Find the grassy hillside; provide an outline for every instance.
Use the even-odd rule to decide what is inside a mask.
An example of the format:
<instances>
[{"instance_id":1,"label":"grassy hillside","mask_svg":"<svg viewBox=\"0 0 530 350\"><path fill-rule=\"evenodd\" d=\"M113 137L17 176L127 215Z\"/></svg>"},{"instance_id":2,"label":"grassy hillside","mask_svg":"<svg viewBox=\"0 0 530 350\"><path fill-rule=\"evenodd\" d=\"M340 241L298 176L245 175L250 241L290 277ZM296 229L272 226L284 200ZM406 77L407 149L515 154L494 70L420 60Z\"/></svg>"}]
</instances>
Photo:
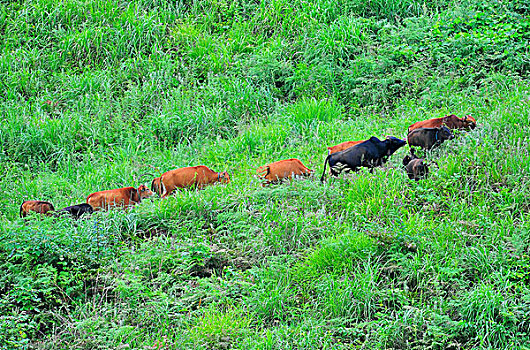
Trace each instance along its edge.
<instances>
[{"instance_id":1,"label":"grassy hillside","mask_svg":"<svg viewBox=\"0 0 530 350\"><path fill-rule=\"evenodd\" d=\"M530 4L527 0L507 1L319 0L205 1L30 0L0 2L0 192L0 348L88 349L530 349L530 86L527 81L530 70ZM408 149L400 149L381 170L359 172L320 184L327 147L344 141L391 135L404 138L411 122L451 114L476 116L479 126L427 155L438 164L427 179L418 183L409 181L400 163ZM51 200L57 208L86 201L86 195L99 190L145 184L169 169L201 164L230 173L232 183L199 191L182 191L167 199L151 198L129 211L115 210L75 222L67 218L35 218L26 222L18 218L19 205L26 199ZM295 156L317 173L310 179L262 189L254 173L259 165Z\"/></svg>"}]
</instances>

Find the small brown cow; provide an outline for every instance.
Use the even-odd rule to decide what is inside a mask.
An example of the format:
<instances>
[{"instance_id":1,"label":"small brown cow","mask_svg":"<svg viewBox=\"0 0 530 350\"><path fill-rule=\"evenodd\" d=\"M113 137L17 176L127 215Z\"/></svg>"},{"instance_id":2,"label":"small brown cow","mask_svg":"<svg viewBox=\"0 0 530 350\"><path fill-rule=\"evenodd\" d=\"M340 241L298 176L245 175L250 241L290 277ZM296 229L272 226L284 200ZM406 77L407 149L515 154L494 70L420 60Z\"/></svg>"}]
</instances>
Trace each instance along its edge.
<instances>
[{"instance_id":1,"label":"small brown cow","mask_svg":"<svg viewBox=\"0 0 530 350\"><path fill-rule=\"evenodd\" d=\"M101 210L107 210L112 207L129 207L141 202L141 200L151 196L154 194L144 185L140 185L137 189L133 187L128 187L103 191L96 192L89 195L86 202L96 211Z\"/></svg>"},{"instance_id":2,"label":"small brown cow","mask_svg":"<svg viewBox=\"0 0 530 350\"><path fill-rule=\"evenodd\" d=\"M413 180L418 181L427 177L429 170L425 160L416 156L412 151L411 154L404 157L403 164L408 175L409 179Z\"/></svg>"},{"instance_id":3,"label":"small brown cow","mask_svg":"<svg viewBox=\"0 0 530 350\"><path fill-rule=\"evenodd\" d=\"M216 172L203 165L198 166L186 167L168 171L152 181L151 190L163 198L169 196L172 192L178 188L185 188L192 187L201 189L207 186L218 182L223 183L229 183L230 179L229 175L226 171L220 172Z\"/></svg>"},{"instance_id":4,"label":"small brown cow","mask_svg":"<svg viewBox=\"0 0 530 350\"><path fill-rule=\"evenodd\" d=\"M290 179L296 176L309 176L313 171L304 166L300 160L293 158L279 161L262 166L261 166L256 170L261 179L267 180L261 185L264 186L274 183L278 183L285 179Z\"/></svg>"},{"instance_id":5,"label":"small brown cow","mask_svg":"<svg viewBox=\"0 0 530 350\"><path fill-rule=\"evenodd\" d=\"M331 154L341 151L345 150L357 144L364 142L364 140L360 140L362 141L349 141L341 143L337 145L331 147L327 147L328 151L328 155Z\"/></svg>"},{"instance_id":6,"label":"small brown cow","mask_svg":"<svg viewBox=\"0 0 530 350\"><path fill-rule=\"evenodd\" d=\"M41 214L45 214L46 216L50 216L55 209L52 203L45 201L33 200L29 200L23 202L20 208L20 212L19 214L21 218L25 217L31 212L33 212Z\"/></svg>"},{"instance_id":7,"label":"small brown cow","mask_svg":"<svg viewBox=\"0 0 530 350\"><path fill-rule=\"evenodd\" d=\"M457 117L457 116L453 114L444 117L431 119L417 122L409 126L408 133L415 129L422 128L433 128L445 126L451 129L466 130L468 131L476 127L476 119L468 115L462 118Z\"/></svg>"}]
</instances>

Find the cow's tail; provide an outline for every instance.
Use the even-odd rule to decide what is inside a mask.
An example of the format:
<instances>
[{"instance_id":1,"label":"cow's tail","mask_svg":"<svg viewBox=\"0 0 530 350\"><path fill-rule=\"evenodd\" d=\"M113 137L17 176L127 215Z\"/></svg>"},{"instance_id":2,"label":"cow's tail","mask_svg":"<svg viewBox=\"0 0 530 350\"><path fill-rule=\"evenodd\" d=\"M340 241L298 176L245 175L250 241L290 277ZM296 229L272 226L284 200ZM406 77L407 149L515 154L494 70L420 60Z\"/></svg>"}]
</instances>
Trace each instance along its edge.
<instances>
[{"instance_id":1,"label":"cow's tail","mask_svg":"<svg viewBox=\"0 0 530 350\"><path fill-rule=\"evenodd\" d=\"M24 200L20 207L19 214L20 218L23 218L23 212L24 214L23 206L25 202Z\"/></svg>"},{"instance_id":2,"label":"cow's tail","mask_svg":"<svg viewBox=\"0 0 530 350\"><path fill-rule=\"evenodd\" d=\"M166 187L163 182L163 176L161 176L160 179L160 184L159 186L160 192L159 196L161 197L165 195L166 195L167 192Z\"/></svg>"},{"instance_id":3,"label":"cow's tail","mask_svg":"<svg viewBox=\"0 0 530 350\"><path fill-rule=\"evenodd\" d=\"M322 182L324 182L325 177L326 167L329 161L329 159L331 155L330 153L326 158L325 160L323 173L320 180Z\"/></svg>"},{"instance_id":4,"label":"cow's tail","mask_svg":"<svg viewBox=\"0 0 530 350\"><path fill-rule=\"evenodd\" d=\"M157 178L156 178L152 180L151 187L151 191L157 193L160 197L161 195L161 186L156 184ZM161 182L161 177L160 179L160 184Z\"/></svg>"},{"instance_id":5,"label":"cow's tail","mask_svg":"<svg viewBox=\"0 0 530 350\"><path fill-rule=\"evenodd\" d=\"M151 185L150 191L151 190L153 192L157 193L155 185L156 178L152 180Z\"/></svg>"}]
</instances>

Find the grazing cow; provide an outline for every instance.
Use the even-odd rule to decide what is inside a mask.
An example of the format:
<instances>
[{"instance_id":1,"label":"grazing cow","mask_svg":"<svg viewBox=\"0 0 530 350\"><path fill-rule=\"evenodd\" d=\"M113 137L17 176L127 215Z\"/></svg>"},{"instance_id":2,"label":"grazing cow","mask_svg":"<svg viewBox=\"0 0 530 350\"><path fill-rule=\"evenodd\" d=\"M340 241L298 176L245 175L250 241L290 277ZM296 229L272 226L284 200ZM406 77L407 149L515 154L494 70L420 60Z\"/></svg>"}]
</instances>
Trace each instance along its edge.
<instances>
[{"instance_id":1,"label":"grazing cow","mask_svg":"<svg viewBox=\"0 0 530 350\"><path fill-rule=\"evenodd\" d=\"M54 210L55 210L53 205L49 202L45 201L33 200L25 201L21 205L19 214L21 218L25 217L31 212L35 212L40 214L44 214L49 217Z\"/></svg>"},{"instance_id":2,"label":"grazing cow","mask_svg":"<svg viewBox=\"0 0 530 350\"><path fill-rule=\"evenodd\" d=\"M377 137L372 137L368 140L345 150L327 156L324 166L324 171L321 178L322 183L324 181L326 166L329 162L331 175L336 176L344 170L349 171L357 171L359 167L366 167L371 168L383 165L393 153L406 144L406 141L390 136L388 136L384 141L380 141Z\"/></svg>"},{"instance_id":3,"label":"grazing cow","mask_svg":"<svg viewBox=\"0 0 530 350\"><path fill-rule=\"evenodd\" d=\"M87 198L87 203L92 207L94 211L102 210L106 210L112 207L126 207L134 205L141 202L141 200L151 196L154 194L144 185L140 185L137 189L133 187L128 187L97 192L90 194Z\"/></svg>"},{"instance_id":4,"label":"grazing cow","mask_svg":"<svg viewBox=\"0 0 530 350\"><path fill-rule=\"evenodd\" d=\"M313 171L304 166L300 160L293 158L279 161L262 166L261 166L256 170L261 179L267 180L261 185L264 186L274 183L278 183L285 179L290 179L297 176L309 176Z\"/></svg>"},{"instance_id":5,"label":"grazing cow","mask_svg":"<svg viewBox=\"0 0 530 350\"><path fill-rule=\"evenodd\" d=\"M420 147L425 150L430 150L441 145L444 141L453 139L454 135L448 127L442 126L444 127L432 128L425 128L415 129L408 133L407 139L410 146L416 146Z\"/></svg>"},{"instance_id":6,"label":"grazing cow","mask_svg":"<svg viewBox=\"0 0 530 350\"><path fill-rule=\"evenodd\" d=\"M419 180L427 177L429 171L428 166L425 161L425 160L418 157L413 153L411 151L411 154L404 157L403 164L408 175L409 179L413 179L418 182Z\"/></svg>"},{"instance_id":7,"label":"grazing cow","mask_svg":"<svg viewBox=\"0 0 530 350\"><path fill-rule=\"evenodd\" d=\"M468 131L474 129L476 126L476 119L468 115L462 118L457 117L457 116L453 114L444 117L431 119L417 122L409 126L408 131L409 132L416 129L423 128L430 128L441 127L445 126L450 129L466 130Z\"/></svg>"},{"instance_id":8,"label":"grazing cow","mask_svg":"<svg viewBox=\"0 0 530 350\"><path fill-rule=\"evenodd\" d=\"M363 140L361 141L349 141L341 143L337 145L331 147L327 147L328 151L328 155L331 154L348 149L349 148L360 143L364 142Z\"/></svg>"},{"instance_id":9,"label":"grazing cow","mask_svg":"<svg viewBox=\"0 0 530 350\"><path fill-rule=\"evenodd\" d=\"M86 203L81 203L83 204L74 205L63 208L58 211L58 215L63 215L67 214L72 216L73 218L78 219L84 214L86 213L88 214L92 214L94 210L93 209L91 205Z\"/></svg>"},{"instance_id":10,"label":"grazing cow","mask_svg":"<svg viewBox=\"0 0 530 350\"><path fill-rule=\"evenodd\" d=\"M229 183L230 181L229 175L226 171L222 172L215 172L203 165L198 166L186 167L168 171L152 181L151 188L153 192L164 198L171 194L175 189L192 187L201 189L207 186L218 182L223 183Z\"/></svg>"}]
</instances>

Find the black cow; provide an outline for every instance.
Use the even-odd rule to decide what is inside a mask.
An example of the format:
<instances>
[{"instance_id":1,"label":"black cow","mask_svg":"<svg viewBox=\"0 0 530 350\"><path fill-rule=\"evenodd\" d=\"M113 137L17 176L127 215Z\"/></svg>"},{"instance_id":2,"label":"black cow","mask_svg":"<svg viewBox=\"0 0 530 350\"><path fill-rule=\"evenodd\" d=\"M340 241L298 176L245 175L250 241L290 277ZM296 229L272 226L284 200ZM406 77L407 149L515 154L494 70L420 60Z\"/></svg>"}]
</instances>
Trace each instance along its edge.
<instances>
[{"instance_id":1,"label":"black cow","mask_svg":"<svg viewBox=\"0 0 530 350\"><path fill-rule=\"evenodd\" d=\"M416 182L423 178L427 177L429 171L428 166L425 161L425 160L418 157L411 151L411 154L404 157L403 164L406 170L409 179L414 179Z\"/></svg>"},{"instance_id":2,"label":"black cow","mask_svg":"<svg viewBox=\"0 0 530 350\"><path fill-rule=\"evenodd\" d=\"M323 183L327 164L329 163L331 175L336 176L344 170L349 171L357 171L359 167L366 167L371 168L383 165L393 153L406 144L406 141L390 136L388 136L383 142L376 137L371 137L370 139L356 145L345 150L328 155L325 161L324 170L321 179Z\"/></svg>"},{"instance_id":3,"label":"black cow","mask_svg":"<svg viewBox=\"0 0 530 350\"><path fill-rule=\"evenodd\" d=\"M70 214L73 218L78 219L85 213L92 214L93 210L92 206L86 203L85 203L80 204L66 207L56 212L60 215Z\"/></svg>"},{"instance_id":4,"label":"black cow","mask_svg":"<svg viewBox=\"0 0 530 350\"><path fill-rule=\"evenodd\" d=\"M415 129L408 133L407 139L410 146L418 146L425 150L430 150L440 145L447 140L452 140L454 136L450 129L445 126L441 127L433 128L423 128Z\"/></svg>"}]
</instances>

